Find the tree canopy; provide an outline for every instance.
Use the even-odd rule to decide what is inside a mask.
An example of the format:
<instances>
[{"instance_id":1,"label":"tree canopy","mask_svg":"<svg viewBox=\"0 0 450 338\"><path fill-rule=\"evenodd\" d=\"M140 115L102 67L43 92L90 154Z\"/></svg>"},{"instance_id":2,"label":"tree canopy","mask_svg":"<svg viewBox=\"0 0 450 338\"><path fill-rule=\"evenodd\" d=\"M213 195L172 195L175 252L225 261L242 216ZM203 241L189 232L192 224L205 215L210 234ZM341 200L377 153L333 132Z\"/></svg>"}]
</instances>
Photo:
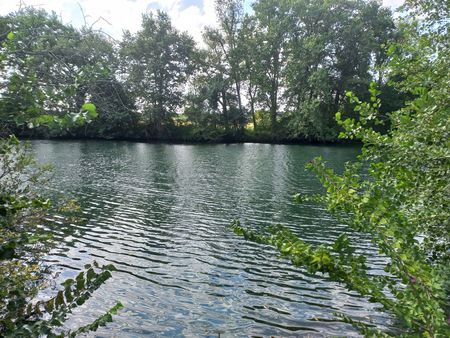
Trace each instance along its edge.
<instances>
[{"instance_id":1,"label":"tree canopy","mask_svg":"<svg viewBox=\"0 0 450 338\"><path fill-rule=\"evenodd\" d=\"M77 29L60 21L56 15L28 7L0 18L1 39L5 40L7 34L15 34L16 49L8 58L9 75L1 81L9 90L2 95L2 123L22 135L185 140L190 141L250 140L273 141L336 141L339 127L334 120L334 113L342 108L349 114L353 108L344 95L348 89L367 99L365 88L374 80L381 88L389 85L383 67L389 59L386 46L398 40L398 31L391 12L373 0L312 1L308 0L284 1L260 0L253 2L253 13L245 13L242 0L216 1L217 26L205 28L203 45L197 45L187 33L178 31L167 14L160 11L143 15L141 29L134 34L125 31L122 41L118 42L87 27ZM90 125L50 132L46 129L27 128L23 117L31 114L61 117L68 111L74 112L85 102L94 102L100 117ZM385 98L386 104L397 109L405 95L392 90ZM19 112L11 113L11 107L23 107ZM54 98L50 103L45 98L50 96ZM25 88L34 88L26 93Z\"/></svg>"}]
</instances>

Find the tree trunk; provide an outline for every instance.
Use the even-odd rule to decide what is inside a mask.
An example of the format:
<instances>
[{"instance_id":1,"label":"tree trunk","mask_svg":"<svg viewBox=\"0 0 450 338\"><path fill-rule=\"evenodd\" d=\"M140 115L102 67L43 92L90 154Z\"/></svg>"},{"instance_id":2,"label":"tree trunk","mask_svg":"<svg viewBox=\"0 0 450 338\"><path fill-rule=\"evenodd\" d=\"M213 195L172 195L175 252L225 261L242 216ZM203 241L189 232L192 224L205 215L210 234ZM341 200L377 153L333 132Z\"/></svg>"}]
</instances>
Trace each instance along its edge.
<instances>
[{"instance_id":1,"label":"tree trunk","mask_svg":"<svg viewBox=\"0 0 450 338\"><path fill-rule=\"evenodd\" d=\"M235 84L236 90L236 94L238 99L238 103L239 113L242 120L240 123L240 128L242 131L243 127L243 122L245 121L245 117L243 112L241 96L240 89L240 85L239 81L236 81Z\"/></svg>"},{"instance_id":2,"label":"tree trunk","mask_svg":"<svg viewBox=\"0 0 450 338\"><path fill-rule=\"evenodd\" d=\"M225 129L228 134L229 131L229 123L227 106L226 93L226 92L223 88L221 93L222 95L222 111L224 119Z\"/></svg>"},{"instance_id":3,"label":"tree trunk","mask_svg":"<svg viewBox=\"0 0 450 338\"><path fill-rule=\"evenodd\" d=\"M270 94L270 112L271 128L272 136L276 136L275 135L277 128L277 107L278 109L277 102L277 92L274 88Z\"/></svg>"},{"instance_id":4,"label":"tree trunk","mask_svg":"<svg viewBox=\"0 0 450 338\"><path fill-rule=\"evenodd\" d=\"M278 100L277 102L278 96L278 86L280 67L279 59L281 51L277 51L273 56L274 63L273 66L273 77L271 80L270 106L271 130L272 136L275 136L277 129L277 120Z\"/></svg>"},{"instance_id":5,"label":"tree trunk","mask_svg":"<svg viewBox=\"0 0 450 338\"><path fill-rule=\"evenodd\" d=\"M250 100L250 107L253 123L254 129L256 132L257 126L256 118L255 114L254 103L254 99L250 85L248 91L248 92Z\"/></svg>"},{"instance_id":6,"label":"tree trunk","mask_svg":"<svg viewBox=\"0 0 450 338\"><path fill-rule=\"evenodd\" d=\"M337 112L339 110L340 94L339 89L336 90L336 91L334 103L334 110Z\"/></svg>"}]
</instances>

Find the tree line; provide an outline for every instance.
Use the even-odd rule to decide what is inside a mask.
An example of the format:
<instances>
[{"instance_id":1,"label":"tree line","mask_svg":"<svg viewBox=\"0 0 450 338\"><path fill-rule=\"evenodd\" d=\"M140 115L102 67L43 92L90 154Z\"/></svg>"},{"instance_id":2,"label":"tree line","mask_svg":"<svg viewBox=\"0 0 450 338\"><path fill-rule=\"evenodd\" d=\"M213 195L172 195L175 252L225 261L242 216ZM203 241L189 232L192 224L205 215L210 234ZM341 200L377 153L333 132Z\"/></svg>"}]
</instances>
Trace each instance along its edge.
<instances>
[{"instance_id":1,"label":"tree line","mask_svg":"<svg viewBox=\"0 0 450 338\"><path fill-rule=\"evenodd\" d=\"M25 136L108 138L190 141L333 141L337 139L339 127L333 117L338 109L353 114L353 106L345 96L345 91L350 90L363 99L368 98L367 87L374 80L384 93L382 112L391 111L401 106L406 97L390 86L391 79L384 67L389 60L386 46L400 38L391 11L373 0L314 1L310 0L257 0L251 13L245 13L242 0L216 1L217 26L204 28L203 44L198 45L190 35L176 29L167 13L161 11L143 14L141 28L135 34L125 31L121 41L117 41L90 25L77 29L60 21L56 14L33 8L25 8L0 18L0 41L7 41L7 34L14 33L15 49L3 57L10 72L0 79L0 121L3 129ZM77 110L86 102L96 105L98 117L88 124L82 123L77 128ZM65 116L73 111L72 128L38 128L44 120ZM30 126L29 116L41 117Z\"/></svg>"}]
</instances>

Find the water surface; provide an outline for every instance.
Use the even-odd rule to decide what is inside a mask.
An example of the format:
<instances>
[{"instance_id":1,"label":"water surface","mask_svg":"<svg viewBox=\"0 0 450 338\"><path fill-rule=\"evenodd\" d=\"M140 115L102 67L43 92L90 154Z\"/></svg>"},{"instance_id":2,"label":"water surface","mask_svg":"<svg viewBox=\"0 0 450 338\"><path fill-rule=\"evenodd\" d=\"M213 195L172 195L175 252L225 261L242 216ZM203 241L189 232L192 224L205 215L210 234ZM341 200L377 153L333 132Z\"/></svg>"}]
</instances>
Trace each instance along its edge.
<instances>
[{"instance_id":1,"label":"water surface","mask_svg":"<svg viewBox=\"0 0 450 338\"><path fill-rule=\"evenodd\" d=\"M175 336L198 337L299 336L358 335L352 327L335 319L332 313L342 312L362 320L388 324L387 317L374 305L321 276L312 276L292 266L270 247L247 242L231 232L228 226L233 219L239 219L246 225L264 227L274 223L284 224L311 243L329 243L347 228L334 221L320 206L296 205L291 196L297 192L320 193L321 187L314 175L304 170L305 163L318 155L323 156L334 169L341 170L346 161L354 159L359 151L357 147L246 144L232 145L169 145L119 142L33 141L33 148L39 161L53 164L55 168L48 192L55 198L76 198L82 206L85 222L74 224L63 223L56 214L53 229L58 245L45 260L61 273L60 279L72 277L86 264L95 260L102 264L113 263L118 270L84 307L76 311L70 325L85 324L119 300L126 306L109 326L93 334L100 337L171 337ZM368 241L358 237L358 249L370 252ZM377 258L372 258L372 267L377 270Z\"/></svg>"}]
</instances>

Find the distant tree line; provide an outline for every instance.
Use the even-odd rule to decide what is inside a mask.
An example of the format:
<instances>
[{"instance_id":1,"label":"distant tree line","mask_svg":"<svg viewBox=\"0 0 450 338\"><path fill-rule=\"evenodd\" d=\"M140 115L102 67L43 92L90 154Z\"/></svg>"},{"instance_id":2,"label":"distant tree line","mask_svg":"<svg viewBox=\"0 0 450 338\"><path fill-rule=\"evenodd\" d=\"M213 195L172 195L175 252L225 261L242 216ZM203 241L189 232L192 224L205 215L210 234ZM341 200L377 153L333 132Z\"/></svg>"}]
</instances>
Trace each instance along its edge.
<instances>
[{"instance_id":1,"label":"distant tree line","mask_svg":"<svg viewBox=\"0 0 450 338\"><path fill-rule=\"evenodd\" d=\"M353 112L354 107L345 96L345 91L350 90L362 99L368 99L367 87L375 81L383 94L381 111L391 111L403 105L405 96L389 86L391 79L383 66L389 61L387 46L400 38L390 10L383 7L376 0L295 0L259 0L254 2L252 13L245 13L242 0L216 1L217 26L205 28L202 45L197 45L191 36L176 29L167 14L160 11L143 15L141 28L137 33L124 32L122 41L118 42L92 27L75 28L61 22L57 16L36 8L25 8L0 18L0 43L7 40L7 34L14 33L15 49L4 56L9 71L0 80L0 127L3 133L10 131L23 136L149 139L188 141L335 141L340 130L334 118L336 111ZM98 118L76 127L77 115L73 121L75 128L39 128L39 120L30 128L30 116L66 116L68 112L75 112L87 101L97 106Z\"/></svg>"}]
</instances>

